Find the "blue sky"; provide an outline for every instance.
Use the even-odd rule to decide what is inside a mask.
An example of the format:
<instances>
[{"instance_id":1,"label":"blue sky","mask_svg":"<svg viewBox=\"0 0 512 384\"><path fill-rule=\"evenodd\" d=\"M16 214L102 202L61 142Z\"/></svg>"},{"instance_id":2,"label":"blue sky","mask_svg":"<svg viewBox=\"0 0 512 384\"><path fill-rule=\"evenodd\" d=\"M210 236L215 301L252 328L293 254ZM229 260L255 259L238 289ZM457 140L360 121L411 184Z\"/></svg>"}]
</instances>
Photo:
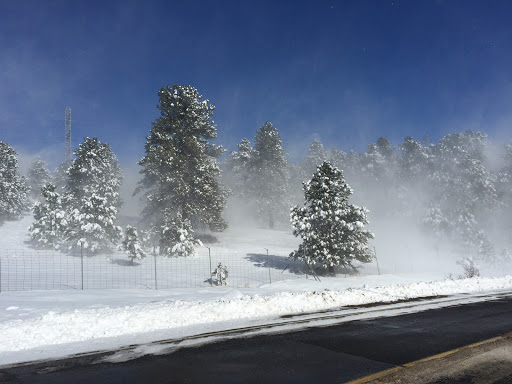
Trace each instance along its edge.
<instances>
[{"instance_id":1,"label":"blue sky","mask_svg":"<svg viewBox=\"0 0 512 384\"><path fill-rule=\"evenodd\" d=\"M277 127L292 158L296 160L314 138L319 138L326 146L361 151L380 136L386 136L396 145L407 135L420 139L427 133L436 141L444 134L469 129L480 130L499 140L511 139L512 71L512 2L507 0L481 1L336 1L330 0L308 1L94 1L22 1L0 0L0 138L24 153L41 151L51 163L63 160L64 110L68 104L72 109L73 148L86 136L98 136L101 141L109 142L124 166L132 166L143 154L144 139L157 115L157 92L164 84L190 84L214 104L220 143L231 151L244 136L252 140L257 129L268 119Z\"/></svg>"}]
</instances>

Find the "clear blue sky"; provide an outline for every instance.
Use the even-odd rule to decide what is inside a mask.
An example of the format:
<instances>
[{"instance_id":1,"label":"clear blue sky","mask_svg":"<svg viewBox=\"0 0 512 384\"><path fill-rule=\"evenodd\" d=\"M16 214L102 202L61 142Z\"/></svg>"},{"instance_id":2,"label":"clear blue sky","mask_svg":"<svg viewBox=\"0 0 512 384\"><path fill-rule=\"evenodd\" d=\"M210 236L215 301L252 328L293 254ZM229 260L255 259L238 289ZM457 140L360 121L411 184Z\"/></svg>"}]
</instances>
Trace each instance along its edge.
<instances>
[{"instance_id":1,"label":"clear blue sky","mask_svg":"<svg viewBox=\"0 0 512 384\"><path fill-rule=\"evenodd\" d=\"M252 140L257 129L268 119L277 127L292 157L306 148L311 139L318 138L328 147L363 150L380 136L386 136L396 145L408 134L420 139L427 133L436 141L446 133L474 128L497 138L512 137L512 1L415 1L386 0L250 1L245 0L187 1L50 1L0 0L0 138L25 152L37 151L49 146L63 158L64 110L67 105L72 107L73 147L85 136L95 136L111 145L125 167L134 164L143 154L144 139L157 115L157 92L164 84L190 84L214 104L220 144L232 151L243 136Z\"/></svg>"}]
</instances>

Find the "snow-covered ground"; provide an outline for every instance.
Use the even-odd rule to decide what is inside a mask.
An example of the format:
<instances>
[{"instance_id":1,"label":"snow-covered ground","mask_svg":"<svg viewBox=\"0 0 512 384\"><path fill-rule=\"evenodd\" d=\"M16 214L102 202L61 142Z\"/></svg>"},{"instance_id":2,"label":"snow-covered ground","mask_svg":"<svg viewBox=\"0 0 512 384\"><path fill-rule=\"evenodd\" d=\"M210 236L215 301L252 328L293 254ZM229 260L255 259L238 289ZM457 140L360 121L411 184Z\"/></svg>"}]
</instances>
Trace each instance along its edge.
<instances>
[{"instance_id":1,"label":"snow-covered ground","mask_svg":"<svg viewBox=\"0 0 512 384\"><path fill-rule=\"evenodd\" d=\"M148 282L147 287L135 289L112 289L9 291L0 293L0 364L62 356L74 353L114 348L125 345L143 343L247 325L276 321L282 315L337 309L344 306L393 301L421 297L505 290L512 290L512 275L466 279L447 279L447 271L438 272L369 274L373 266L354 276L322 277L320 282L297 273L291 273L269 283L263 276L257 283L224 287L211 287L203 272L188 271L185 266L180 275L203 279L193 288L154 289ZM211 246L212 255L238 255L245 270L256 269L280 274L282 265L270 264L270 269L262 257L263 268L252 255L266 255L266 247L271 255L284 258L297 244L297 240L287 232L255 229L249 233L236 228L219 235L220 243ZM0 228L0 250L10 249L25 250L26 254L33 252L26 243L26 228L30 222L28 218L20 222L6 223ZM381 266L384 271L390 271L385 255L381 255ZM48 275L34 272L33 278L42 279ZM24 253L20 251L16 256L21 264ZM119 267L129 269L135 267L118 263ZM204 249L198 258L208 257ZM458 272L454 263L453 274ZM107 256L94 256L106 260ZM7 278L3 269L2 278ZM105 273L102 278L109 278Z\"/></svg>"}]
</instances>

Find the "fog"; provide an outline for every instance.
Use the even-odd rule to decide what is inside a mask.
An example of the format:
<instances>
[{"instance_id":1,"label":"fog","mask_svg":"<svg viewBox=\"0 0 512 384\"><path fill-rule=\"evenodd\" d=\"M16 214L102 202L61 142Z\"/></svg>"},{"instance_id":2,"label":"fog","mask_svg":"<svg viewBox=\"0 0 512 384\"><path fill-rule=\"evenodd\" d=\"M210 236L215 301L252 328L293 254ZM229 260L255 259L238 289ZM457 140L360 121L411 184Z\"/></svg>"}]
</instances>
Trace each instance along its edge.
<instances>
[{"instance_id":1,"label":"fog","mask_svg":"<svg viewBox=\"0 0 512 384\"><path fill-rule=\"evenodd\" d=\"M471 131L447 135L431 145L422 144L415 138L420 155L409 164L404 161L404 151L400 149L400 143L389 143L389 148L376 146L377 140L367 142L368 150L355 152L352 157L348 156L349 148L324 147L323 157L342 170L346 181L354 190L349 202L369 209L369 228L375 235L369 246L374 249L383 273L428 272L463 273L457 262L465 257L471 257L478 262L483 273L495 273L511 266L510 250L512 246L511 235L512 225L511 204L512 166L511 157L505 157L505 135L500 135L500 142ZM249 232L259 228L268 228L268 220L258 212L261 202L250 193L240 194L245 187L229 167L230 156L227 152L219 161L222 170L221 181L231 192L223 216L238 233ZM304 168L310 142L321 138L314 134L291 143L282 143L287 161L286 194L283 198L284 209L275 212L275 229L290 231L289 209L296 204L302 205L304 201L301 183L311 178L312 173ZM123 152L123 182L120 192L123 204L118 216L121 224L137 224L144 205L140 195L132 196L140 179L139 168L134 158L131 164L126 161L128 154ZM21 173L25 174L31 162L38 156L47 162L50 170L54 170L62 160L62 145L41 148L36 154L17 148ZM428 211L435 204L447 225L436 228L427 223ZM333 148L345 152L343 159L332 159ZM461 140L452 149L445 141L452 136ZM465 156L466 165L459 164L460 156ZM491 246L491 250L484 250L487 241ZM461 221L469 217L467 224Z\"/></svg>"},{"instance_id":2,"label":"fog","mask_svg":"<svg viewBox=\"0 0 512 384\"><path fill-rule=\"evenodd\" d=\"M462 268L456 263L464 258L470 257L476 261L483 273L498 273L512 266L510 257L512 220L510 213L512 158L505 159L505 146L507 141L492 141L478 132L467 131L446 135L437 142L423 145L414 138L425 158L414 159L419 163L407 164L397 142L390 146L392 152L387 159L381 147L357 153L355 164L346 157L341 161L330 159L330 148L325 148L324 159L329 160L344 172L345 179L354 191L349 202L369 208L369 228L376 236L369 246L374 247L382 270L389 273L434 271L445 272L447 276L462 273ZM224 215L238 228L245 225L250 232L255 227L267 227L265 219L258 216L256 208L257 203L249 197L241 197L237 192L237 176L230 173L230 167L224 164L223 180L233 191ZM289 165L299 170L300 177L289 175L288 183L289 193L288 197L289 206L296 204L302 205L304 201L299 185L313 176L303 170L307 151L306 139L302 138L293 143L284 143L284 149L288 156ZM436 227L431 211L432 206L439 207L439 211L446 223ZM288 219L284 211L275 227L291 230ZM413 175L406 173L413 167L419 167ZM347 153L348 149L338 148Z\"/></svg>"}]
</instances>

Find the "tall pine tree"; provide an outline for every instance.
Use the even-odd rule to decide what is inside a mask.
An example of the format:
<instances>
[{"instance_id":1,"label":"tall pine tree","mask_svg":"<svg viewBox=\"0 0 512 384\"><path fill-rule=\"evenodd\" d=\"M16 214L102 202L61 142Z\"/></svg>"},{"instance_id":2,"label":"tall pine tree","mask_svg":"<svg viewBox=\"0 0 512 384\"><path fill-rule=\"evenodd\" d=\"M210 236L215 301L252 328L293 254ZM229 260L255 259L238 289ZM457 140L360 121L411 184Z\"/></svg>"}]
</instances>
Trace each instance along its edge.
<instances>
[{"instance_id":1,"label":"tall pine tree","mask_svg":"<svg viewBox=\"0 0 512 384\"><path fill-rule=\"evenodd\" d=\"M160 117L154 122L149 135L146 139L145 149L146 155L138 162L143 168L140 172L143 176L135 192L144 191L146 205L143 211L143 218L146 224L151 227L160 239L160 250L168 254L182 248L169 245L169 239L178 239L184 230L190 236L189 226L207 225L212 231L223 231L228 225L221 216L226 202L228 192L218 181L220 170L216 159L221 156L224 151L222 147L209 142L218 136L212 119L214 107L208 100L203 100L196 89L190 86L173 85L162 88L159 93L160 104L156 107L160 110ZM177 234L169 237L168 233Z\"/></svg>"},{"instance_id":2,"label":"tall pine tree","mask_svg":"<svg viewBox=\"0 0 512 384\"><path fill-rule=\"evenodd\" d=\"M41 188L51 181L51 175L48 169L47 163L38 156L31 164L27 172L27 185L29 189L31 197L34 199L38 199L41 195Z\"/></svg>"},{"instance_id":3,"label":"tall pine tree","mask_svg":"<svg viewBox=\"0 0 512 384\"><path fill-rule=\"evenodd\" d=\"M11 146L4 142L0 141L0 224L5 220L15 220L20 218L23 212L27 207L27 189L24 177L19 174L18 165L17 153Z\"/></svg>"},{"instance_id":4,"label":"tall pine tree","mask_svg":"<svg viewBox=\"0 0 512 384\"><path fill-rule=\"evenodd\" d=\"M67 224L66 213L63 208L60 194L56 192L56 188L52 183L48 183L41 188L41 192L44 202L36 202L33 210L34 222L29 228L30 236L36 243L36 247L59 249Z\"/></svg>"},{"instance_id":5,"label":"tall pine tree","mask_svg":"<svg viewBox=\"0 0 512 384\"><path fill-rule=\"evenodd\" d=\"M327 157L322 144L319 140L314 140L310 145L307 153L301 165L305 179L309 179L316 170L319 165L324 161L325 161Z\"/></svg>"},{"instance_id":6,"label":"tall pine tree","mask_svg":"<svg viewBox=\"0 0 512 384\"><path fill-rule=\"evenodd\" d=\"M66 238L71 248L81 246L93 252L104 249L108 249L120 239L122 231L120 227L116 225L116 217L121 204L119 190L122 179L121 170L116 157L108 144L102 143L95 137L91 139L87 137L74 152L75 158L67 172L68 176L64 201L69 223L66 233Z\"/></svg>"},{"instance_id":7,"label":"tall pine tree","mask_svg":"<svg viewBox=\"0 0 512 384\"><path fill-rule=\"evenodd\" d=\"M266 122L257 132L255 138L255 148L256 152L251 183L253 195L257 203L259 216L268 222L268 227L273 228L276 220L280 220L284 216L288 206L287 189L287 164L281 138L277 130L270 122Z\"/></svg>"}]
</instances>

